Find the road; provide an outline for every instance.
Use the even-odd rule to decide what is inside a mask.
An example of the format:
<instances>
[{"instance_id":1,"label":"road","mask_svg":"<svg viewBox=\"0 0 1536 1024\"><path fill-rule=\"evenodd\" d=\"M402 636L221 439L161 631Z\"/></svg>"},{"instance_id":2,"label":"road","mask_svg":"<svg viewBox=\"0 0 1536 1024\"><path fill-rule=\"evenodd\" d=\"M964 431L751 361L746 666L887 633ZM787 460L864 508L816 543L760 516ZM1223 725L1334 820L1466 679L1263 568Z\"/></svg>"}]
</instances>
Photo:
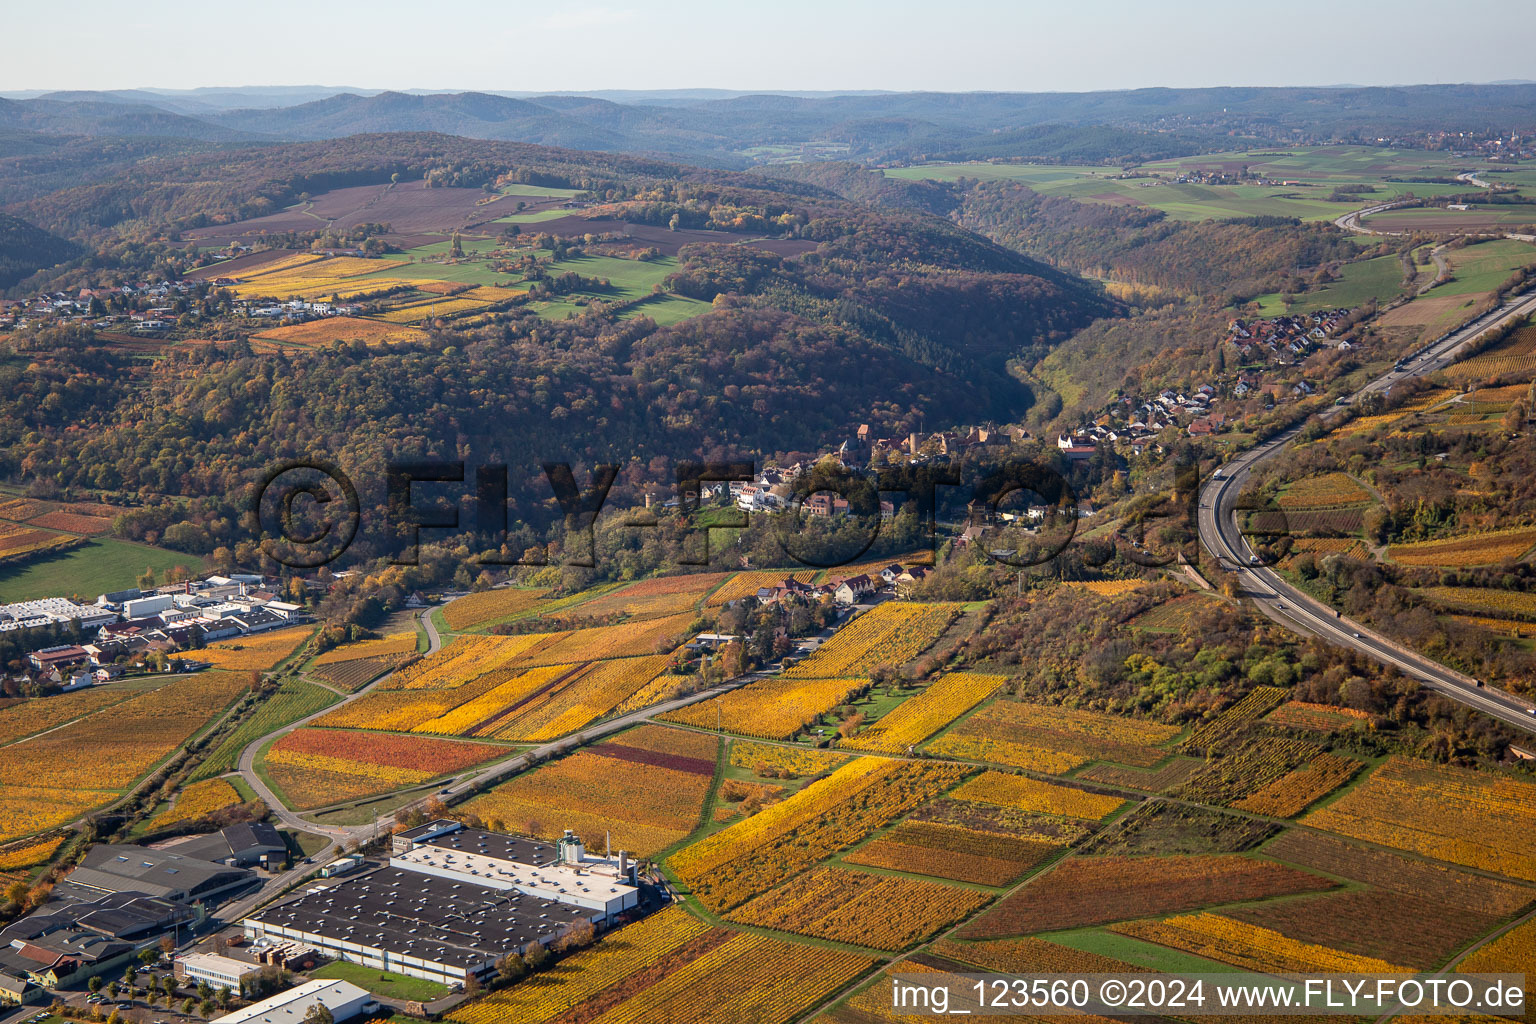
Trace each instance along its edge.
<instances>
[{"instance_id":1,"label":"road","mask_svg":"<svg viewBox=\"0 0 1536 1024\"><path fill-rule=\"evenodd\" d=\"M1385 638L1297 590L1269 568L1250 563L1254 553L1241 534L1234 505L1252 469L1280 453L1299 431L1299 425L1278 435L1225 464L1205 486L1200 497L1198 528L1202 544L1226 567L1236 570L1245 596L1251 597L1262 612L1278 622L1358 651L1382 663L1393 665L1435 690L1513 726L1536 734L1536 717L1529 713L1530 705L1497 689L1478 687L1477 681ZM1481 333L1504 322L1536 313L1536 294L1513 299L1407 360L1403 370L1393 370L1370 382L1348 399L1353 403L1366 394L1385 391L1395 383L1443 368L1458 357L1458 352Z\"/></svg>"},{"instance_id":2,"label":"road","mask_svg":"<svg viewBox=\"0 0 1536 1024\"><path fill-rule=\"evenodd\" d=\"M1366 227L1360 222L1363 218L1398 207L1411 205L1418 200L1399 199L1374 205L1342 215L1334 220L1334 225L1340 229L1351 233L1382 236L1408 235L1410 231L1386 231ZM1442 230L1426 233L1438 235L1457 234L1485 235L1490 234L1501 234L1506 238L1529 242L1536 242L1536 235L1496 231L1485 227L1458 232L1449 232ZM1495 188L1492 184L1478 177L1475 172L1464 172L1457 175L1457 180L1485 189Z\"/></svg>"},{"instance_id":3,"label":"road","mask_svg":"<svg viewBox=\"0 0 1536 1024\"><path fill-rule=\"evenodd\" d=\"M289 724L251 742L242 750L238 768L242 777L267 804L271 812L283 826L327 837L331 841L323 850L266 881L260 889L219 908L216 916L223 921L237 921L308 876L320 865L336 857L349 840L365 841L393 824L393 812L367 824L355 826L331 826L317 824L288 809L255 770L256 755L269 740L309 722L369 693L378 682L304 719ZM659 703L601 723L570 736L540 745L518 756L471 772L433 792L445 799L460 796L571 748L621 731L659 715L729 691L771 675L768 671L759 670L666 702ZM419 615L429 639L428 655L442 648L442 639L427 609Z\"/></svg>"}]
</instances>

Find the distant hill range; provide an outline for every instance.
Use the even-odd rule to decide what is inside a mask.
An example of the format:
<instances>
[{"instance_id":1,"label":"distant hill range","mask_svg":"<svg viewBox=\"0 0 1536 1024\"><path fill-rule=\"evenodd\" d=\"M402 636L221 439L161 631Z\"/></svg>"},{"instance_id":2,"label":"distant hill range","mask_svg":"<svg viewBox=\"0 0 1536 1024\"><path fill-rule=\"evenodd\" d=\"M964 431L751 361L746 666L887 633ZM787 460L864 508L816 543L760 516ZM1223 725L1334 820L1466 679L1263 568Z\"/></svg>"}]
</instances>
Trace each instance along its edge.
<instances>
[{"instance_id":1,"label":"distant hill range","mask_svg":"<svg viewBox=\"0 0 1536 1024\"><path fill-rule=\"evenodd\" d=\"M1247 140L1282 140L1296 131L1337 141L1368 141L1404 128L1468 130L1526 124L1536 103L1536 83L1389 87L1156 89L1084 93L946 93L744 94L713 90L537 95L473 92L378 92L315 87L53 93L0 101L0 157L41 145L33 135L174 140L215 146L325 139L364 133L432 131L478 139L527 142L588 150L656 154L709 166L732 167L795 156L799 146L818 159L830 154L857 159L968 158L1004 157L1075 160L1146 159L1226 148Z\"/></svg>"}]
</instances>

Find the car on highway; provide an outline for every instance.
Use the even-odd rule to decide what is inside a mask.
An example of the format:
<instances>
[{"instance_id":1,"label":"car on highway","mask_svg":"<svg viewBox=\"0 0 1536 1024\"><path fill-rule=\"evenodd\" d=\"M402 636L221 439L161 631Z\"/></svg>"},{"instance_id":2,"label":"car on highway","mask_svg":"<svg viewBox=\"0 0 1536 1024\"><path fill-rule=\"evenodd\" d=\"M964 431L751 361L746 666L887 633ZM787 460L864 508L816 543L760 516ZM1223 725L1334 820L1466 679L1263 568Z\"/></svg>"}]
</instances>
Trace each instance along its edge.
<instances>
[{"instance_id":1,"label":"car on highway","mask_svg":"<svg viewBox=\"0 0 1536 1024\"><path fill-rule=\"evenodd\" d=\"M1358 632L1352 632L1352 637L1356 639L1360 639L1362 635Z\"/></svg>"},{"instance_id":2,"label":"car on highway","mask_svg":"<svg viewBox=\"0 0 1536 1024\"><path fill-rule=\"evenodd\" d=\"M1256 565L1260 563L1260 558L1256 555L1250 555L1249 560L1250 564Z\"/></svg>"}]
</instances>

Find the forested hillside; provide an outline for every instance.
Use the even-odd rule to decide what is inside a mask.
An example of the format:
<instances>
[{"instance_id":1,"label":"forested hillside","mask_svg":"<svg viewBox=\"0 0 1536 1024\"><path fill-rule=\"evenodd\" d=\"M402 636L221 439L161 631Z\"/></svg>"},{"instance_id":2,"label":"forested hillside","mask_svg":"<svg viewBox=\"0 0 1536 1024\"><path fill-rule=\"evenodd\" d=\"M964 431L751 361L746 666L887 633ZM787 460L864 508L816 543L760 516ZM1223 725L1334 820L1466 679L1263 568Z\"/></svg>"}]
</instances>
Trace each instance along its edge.
<instances>
[{"instance_id":1,"label":"forested hillside","mask_svg":"<svg viewBox=\"0 0 1536 1024\"><path fill-rule=\"evenodd\" d=\"M381 507L385 464L405 458L443 457L510 464L513 520L537 521L552 509L541 460L619 463L621 502L671 484L671 466L682 459L818 451L867 423L884 436L980 419L1020 422L1035 398L1017 372L1090 323L1122 309L1101 287L979 236L941 216L847 201L820 185L534 147L423 136L402 136L145 162L128 181L38 201L35 208L68 219L76 209L97 229L165 230L267 208L300 190L408 175L436 177L459 186L523 180L592 190L603 201L585 212L610 222L673 227L710 240L681 245L666 288L714 307L670 327L598 313L556 321L514 309L491 321L384 346L346 345L258 352L245 343L175 346L154 362L132 359L83 330L19 333L11 343L37 367L3 397L0 474L26 482L40 465L55 467L47 485L172 496L175 502L125 525L128 535L203 553L237 542L245 487L277 460L308 457L337 462L356 478L367 506ZM790 245L793 256L729 240L766 233ZM223 300L204 285L198 307L216 316ZM179 249L167 244L162 258L173 267Z\"/></svg>"},{"instance_id":2,"label":"forested hillside","mask_svg":"<svg viewBox=\"0 0 1536 1024\"><path fill-rule=\"evenodd\" d=\"M82 250L74 243L42 230L20 219L0 213L0 290L8 288L40 269L51 267L79 256Z\"/></svg>"},{"instance_id":3,"label":"forested hillside","mask_svg":"<svg viewBox=\"0 0 1536 1024\"><path fill-rule=\"evenodd\" d=\"M1019 184L999 181L977 183L965 190L958 219L963 225L1022 252L1083 272L1137 285L1147 285L1178 292L1245 298L1267 289L1269 275L1351 256L1357 251L1344 234L1328 226L1305 224L1285 218L1260 218L1191 222L1171 221L1159 210L1047 197Z\"/></svg>"}]
</instances>

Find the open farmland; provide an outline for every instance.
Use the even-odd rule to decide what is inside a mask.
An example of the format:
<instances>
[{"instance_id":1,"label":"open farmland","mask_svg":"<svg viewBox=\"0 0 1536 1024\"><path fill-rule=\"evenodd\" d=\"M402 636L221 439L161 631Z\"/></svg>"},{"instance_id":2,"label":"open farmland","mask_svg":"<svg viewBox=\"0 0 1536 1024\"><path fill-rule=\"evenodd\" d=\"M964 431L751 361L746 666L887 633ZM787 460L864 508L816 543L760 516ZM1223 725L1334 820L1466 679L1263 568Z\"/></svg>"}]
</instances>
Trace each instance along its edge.
<instances>
[{"instance_id":1,"label":"open farmland","mask_svg":"<svg viewBox=\"0 0 1536 1024\"><path fill-rule=\"evenodd\" d=\"M322 193L273 214L229 224L203 227L189 233L190 237L207 242L222 243L239 239L253 239L270 232L312 231L328 227L342 231L367 222L390 224L395 233L448 232L492 220L508 202L482 205L485 193L475 188L428 188L425 180L394 184L384 183L336 189Z\"/></svg>"},{"instance_id":2,"label":"open farmland","mask_svg":"<svg viewBox=\"0 0 1536 1024\"><path fill-rule=\"evenodd\" d=\"M978 891L900 877L825 867L814 869L749 902L727 916L732 922L890 951L906 948L965 917L985 903L989 897Z\"/></svg>"},{"instance_id":3,"label":"open farmland","mask_svg":"<svg viewBox=\"0 0 1536 1024\"><path fill-rule=\"evenodd\" d=\"M522 1024L551 1024L556 1021L577 1020L605 1024L790 1024L874 965L868 955L806 945L704 925L676 906L637 924L613 932L596 945L519 984L453 1010L449 1019L464 1024L497 1024L514 1019Z\"/></svg>"},{"instance_id":4,"label":"open farmland","mask_svg":"<svg viewBox=\"0 0 1536 1024\"><path fill-rule=\"evenodd\" d=\"M1354 504L1369 500L1371 496L1367 490L1344 473L1336 472L1317 477L1306 478L1288 486L1278 499L1278 504L1286 511Z\"/></svg>"},{"instance_id":5,"label":"open farmland","mask_svg":"<svg viewBox=\"0 0 1536 1024\"><path fill-rule=\"evenodd\" d=\"M1468 210L1454 210L1437 207L1412 207L1382 211L1363 219L1363 225L1373 230L1386 232L1469 233L1484 231L1516 230L1536 223L1536 205L1527 203L1489 204L1470 203Z\"/></svg>"},{"instance_id":6,"label":"open farmland","mask_svg":"<svg viewBox=\"0 0 1536 1024\"><path fill-rule=\"evenodd\" d=\"M1026 838L925 821L906 821L886 834L847 854L843 859L846 863L855 864L991 886L1001 886L1013 880L1038 863L1061 851L1064 845L1041 838Z\"/></svg>"},{"instance_id":7,"label":"open farmland","mask_svg":"<svg viewBox=\"0 0 1536 1024\"><path fill-rule=\"evenodd\" d=\"M1477 911L1504 918L1536 902L1536 888L1510 881L1501 881L1456 867L1377 847L1368 847L1323 833L1295 829L1286 831L1262 848L1265 856L1368 886L1457 909Z\"/></svg>"},{"instance_id":8,"label":"open farmland","mask_svg":"<svg viewBox=\"0 0 1536 1024\"><path fill-rule=\"evenodd\" d=\"M1289 692L1282 688L1271 686L1258 686L1217 716L1202 723L1180 746L1182 752L1204 755L1221 752L1227 745L1239 741L1248 731L1251 724L1265 716L1286 700Z\"/></svg>"},{"instance_id":9,"label":"open farmland","mask_svg":"<svg viewBox=\"0 0 1536 1024\"><path fill-rule=\"evenodd\" d=\"M313 321L268 329L252 336L257 340L309 348L323 347L340 342L344 343L360 341L366 344L389 344L426 340L427 334L414 328L365 318L337 316Z\"/></svg>"},{"instance_id":10,"label":"open farmland","mask_svg":"<svg viewBox=\"0 0 1536 1024\"><path fill-rule=\"evenodd\" d=\"M1101 795L1067 786L1050 783L1024 776L995 771L986 771L960 786L953 794L955 798L999 805L1037 813L1099 821L1118 811L1126 802L1117 797Z\"/></svg>"},{"instance_id":11,"label":"open farmland","mask_svg":"<svg viewBox=\"0 0 1536 1024\"><path fill-rule=\"evenodd\" d=\"M315 631L311 627L286 627L254 635L218 641L188 654L185 660L208 663L217 668L232 671L265 671L271 669L298 649Z\"/></svg>"},{"instance_id":12,"label":"open farmland","mask_svg":"<svg viewBox=\"0 0 1536 1024\"><path fill-rule=\"evenodd\" d=\"M855 844L961 780L968 769L948 763L905 762L875 758L858 758L786 799L673 855L669 866L703 904L719 913L729 910L768 890L778 881L807 868L839 850Z\"/></svg>"},{"instance_id":13,"label":"open farmland","mask_svg":"<svg viewBox=\"0 0 1536 1024\"><path fill-rule=\"evenodd\" d=\"M414 786L509 754L508 748L502 746L418 737L304 728L288 733L269 748L262 764L291 807L311 809Z\"/></svg>"},{"instance_id":14,"label":"open farmland","mask_svg":"<svg viewBox=\"0 0 1536 1024\"><path fill-rule=\"evenodd\" d=\"M1477 938L1491 931L1499 924L1499 917L1470 909L1461 909L1386 889L1357 889L1343 892L1331 892L1299 899L1271 901L1222 911L1224 917L1277 932L1290 939L1419 969L1432 969Z\"/></svg>"},{"instance_id":15,"label":"open farmland","mask_svg":"<svg viewBox=\"0 0 1536 1024\"><path fill-rule=\"evenodd\" d=\"M506 782L465 804L465 810L487 821L524 834L553 839L570 827L593 848L601 848L605 834L611 832L614 849L624 848L643 857L655 855L688 835L699 823L715 771L719 741L714 737L655 726L646 726L609 739Z\"/></svg>"},{"instance_id":16,"label":"open farmland","mask_svg":"<svg viewBox=\"0 0 1536 1024\"><path fill-rule=\"evenodd\" d=\"M1536 377L1536 327L1528 325L1516 331L1507 338L1482 352L1452 364L1441 372L1447 379L1457 382L1471 382L1513 373L1531 373Z\"/></svg>"},{"instance_id":17,"label":"open farmland","mask_svg":"<svg viewBox=\"0 0 1536 1024\"><path fill-rule=\"evenodd\" d=\"M246 683L237 673L209 671L170 679L157 688L100 706L97 710L33 737L0 748L0 841L60 825L93 808L107 803L162 761L234 700ZM108 759L100 755L107 748L113 752Z\"/></svg>"},{"instance_id":18,"label":"open farmland","mask_svg":"<svg viewBox=\"0 0 1536 1024\"><path fill-rule=\"evenodd\" d=\"M545 740L583 727L621 707L643 706L658 698L669 684L650 685L665 673L668 659L664 654L642 655L647 648L672 649L671 628L677 624L676 617L572 632L508 637L466 636L433 655L404 666L366 695L320 720L321 725L335 728L378 729L516 740ZM558 661L558 652L573 656L578 660ZM377 665L376 658L363 663Z\"/></svg>"},{"instance_id":19,"label":"open farmland","mask_svg":"<svg viewBox=\"0 0 1536 1024\"><path fill-rule=\"evenodd\" d=\"M1287 938L1279 932L1212 913L1199 913L1156 921L1133 921L1112 926L1115 931L1245 969L1269 973L1341 972L1379 974L1413 973L1402 966L1371 957L1344 952L1325 946Z\"/></svg>"},{"instance_id":20,"label":"open farmland","mask_svg":"<svg viewBox=\"0 0 1536 1024\"><path fill-rule=\"evenodd\" d=\"M0 601L11 602L76 593L89 600L120 585L124 579L133 579L149 566L159 575L177 567L195 571L200 561L193 556L114 538L90 539L66 550L55 546L41 556L31 555L25 563L0 565ZM4 552L0 550L0 562L5 562Z\"/></svg>"},{"instance_id":21,"label":"open farmland","mask_svg":"<svg viewBox=\"0 0 1536 1024\"><path fill-rule=\"evenodd\" d=\"M1293 296L1288 304L1280 293L1272 293L1259 297L1260 315L1267 317L1316 312L1329 309L1358 307L1373 301L1381 305L1402 294L1404 287L1402 262L1395 253L1344 264L1339 270L1336 278L1323 286Z\"/></svg>"},{"instance_id":22,"label":"open farmland","mask_svg":"<svg viewBox=\"0 0 1536 1024\"><path fill-rule=\"evenodd\" d=\"M1269 714L1266 720L1289 728L1328 733L1358 727L1372 718L1368 713L1353 709L1299 701L1287 701Z\"/></svg>"},{"instance_id":23,"label":"open farmland","mask_svg":"<svg viewBox=\"0 0 1536 1024\"><path fill-rule=\"evenodd\" d=\"M27 841L0 849L0 871L11 871L24 870L47 862L65 841L66 835L62 834L51 837Z\"/></svg>"},{"instance_id":24,"label":"open farmland","mask_svg":"<svg viewBox=\"0 0 1536 1024\"><path fill-rule=\"evenodd\" d=\"M290 678L277 691L264 699L258 708L209 753L190 777L191 781L206 779L234 770L245 747L259 739L283 727L324 709L340 699L324 687Z\"/></svg>"},{"instance_id":25,"label":"open farmland","mask_svg":"<svg viewBox=\"0 0 1536 1024\"><path fill-rule=\"evenodd\" d=\"M148 827L151 832L181 823L194 821L216 812L241 804L243 799L233 785L224 779L213 778L187 786L178 793L173 806L151 820Z\"/></svg>"},{"instance_id":26,"label":"open farmland","mask_svg":"<svg viewBox=\"0 0 1536 1024\"><path fill-rule=\"evenodd\" d=\"M823 714L845 702L855 693L869 685L866 679L815 679L765 678L729 692L662 715L663 720L704 728L719 727L734 733L768 739L788 739L812 724Z\"/></svg>"},{"instance_id":27,"label":"open farmland","mask_svg":"<svg viewBox=\"0 0 1536 1024\"><path fill-rule=\"evenodd\" d=\"M404 631L369 640L362 640L340 645L315 657L311 664L316 667L365 659L380 660L415 654L419 645L416 631Z\"/></svg>"},{"instance_id":28,"label":"open farmland","mask_svg":"<svg viewBox=\"0 0 1536 1024\"><path fill-rule=\"evenodd\" d=\"M821 774L835 769L850 760L847 756L814 749L808 749L772 744L737 740L730 743L730 762L733 766L749 769L760 778L791 778Z\"/></svg>"},{"instance_id":29,"label":"open farmland","mask_svg":"<svg viewBox=\"0 0 1536 1024\"><path fill-rule=\"evenodd\" d=\"M930 752L1056 773L1067 771L1090 760L1108 760L1149 768L1169 755L1155 745L1167 742L1179 733L1176 727L1096 712L999 699L927 745Z\"/></svg>"},{"instance_id":30,"label":"open farmland","mask_svg":"<svg viewBox=\"0 0 1536 1024\"><path fill-rule=\"evenodd\" d=\"M1536 863L1529 855L1526 838L1536 826L1536 784L1395 756L1340 798L1302 819L1310 826L1447 861L1536 882Z\"/></svg>"},{"instance_id":31,"label":"open farmland","mask_svg":"<svg viewBox=\"0 0 1536 1024\"><path fill-rule=\"evenodd\" d=\"M636 582L608 592L579 605L573 612L580 616L597 616L623 615L634 620L652 619L692 612L708 592L727 578L725 574L708 573L662 577Z\"/></svg>"},{"instance_id":32,"label":"open farmland","mask_svg":"<svg viewBox=\"0 0 1536 1024\"><path fill-rule=\"evenodd\" d=\"M971 939L996 938L1095 925L1268 897L1326 890L1335 884L1328 879L1274 863L1233 855L1204 856L1067 858L1004 899L985 914L960 928L959 937Z\"/></svg>"},{"instance_id":33,"label":"open farmland","mask_svg":"<svg viewBox=\"0 0 1536 1024\"><path fill-rule=\"evenodd\" d=\"M443 618L453 630L465 630L486 623L505 619L532 611L548 593L547 589L512 587L502 587L467 595L449 602L442 610Z\"/></svg>"},{"instance_id":34,"label":"open farmland","mask_svg":"<svg viewBox=\"0 0 1536 1024\"><path fill-rule=\"evenodd\" d=\"M1471 534L1437 540L1390 545L1386 554L1391 560L1407 566L1452 567L1495 564L1506 560L1522 558L1536 543L1536 527L1519 527Z\"/></svg>"},{"instance_id":35,"label":"open farmland","mask_svg":"<svg viewBox=\"0 0 1536 1024\"><path fill-rule=\"evenodd\" d=\"M986 163L936 164L887 169L885 175L913 180L999 179L1019 182L1044 195L1072 198L1082 202L1142 206L1160 210L1173 220L1197 220L1260 216L1283 216L1311 220L1331 220L1371 202L1391 198L1416 188L1402 177L1427 174L1449 177L1461 169L1430 153L1365 147L1296 147L1281 155L1273 152L1207 154L1148 162L1127 175L1123 167ZM1237 172L1243 169L1274 184L1205 185L1174 180L1182 173L1205 171ZM1344 185L1367 186L1369 192L1340 201L1329 199L1335 189ZM1479 191L1472 185L1435 184L1435 194Z\"/></svg>"},{"instance_id":36,"label":"open farmland","mask_svg":"<svg viewBox=\"0 0 1536 1024\"><path fill-rule=\"evenodd\" d=\"M28 560L35 556L64 550L81 544L80 538L70 534L51 531L14 523L0 522L0 562L18 562Z\"/></svg>"},{"instance_id":37,"label":"open farmland","mask_svg":"<svg viewBox=\"0 0 1536 1024\"><path fill-rule=\"evenodd\" d=\"M951 723L991 695L1006 682L1006 676L953 672L939 677L916 696L909 698L877 720L871 727L845 740L842 747L874 752L897 753L906 752Z\"/></svg>"}]
</instances>

